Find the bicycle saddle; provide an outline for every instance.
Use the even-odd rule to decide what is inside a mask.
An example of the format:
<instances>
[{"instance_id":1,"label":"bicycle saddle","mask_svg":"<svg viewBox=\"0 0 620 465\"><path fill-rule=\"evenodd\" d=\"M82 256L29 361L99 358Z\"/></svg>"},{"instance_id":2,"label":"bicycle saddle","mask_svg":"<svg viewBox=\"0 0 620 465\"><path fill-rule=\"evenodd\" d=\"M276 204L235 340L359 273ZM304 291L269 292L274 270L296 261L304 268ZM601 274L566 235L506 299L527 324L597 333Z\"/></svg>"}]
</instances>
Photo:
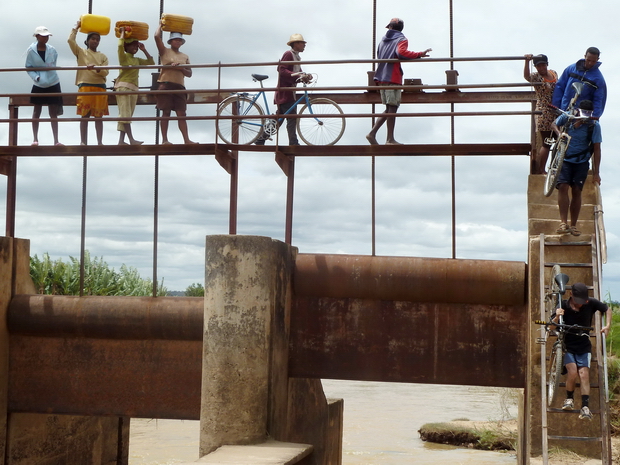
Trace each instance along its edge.
<instances>
[{"instance_id":1,"label":"bicycle saddle","mask_svg":"<svg viewBox=\"0 0 620 465\"><path fill-rule=\"evenodd\" d=\"M260 81L258 82L268 79L269 76L265 75L256 74L252 74L252 78L253 77L255 81Z\"/></svg>"}]
</instances>

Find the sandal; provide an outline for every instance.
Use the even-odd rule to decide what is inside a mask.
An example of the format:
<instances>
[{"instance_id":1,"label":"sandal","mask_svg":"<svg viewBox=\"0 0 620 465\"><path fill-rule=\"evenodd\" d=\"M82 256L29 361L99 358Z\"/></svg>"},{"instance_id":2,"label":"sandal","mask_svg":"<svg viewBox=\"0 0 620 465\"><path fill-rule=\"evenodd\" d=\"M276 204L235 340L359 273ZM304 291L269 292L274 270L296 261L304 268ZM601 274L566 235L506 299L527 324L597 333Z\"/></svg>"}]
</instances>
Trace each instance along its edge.
<instances>
[{"instance_id":1,"label":"sandal","mask_svg":"<svg viewBox=\"0 0 620 465\"><path fill-rule=\"evenodd\" d=\"M571 234L571 228L565 223L561 223L559 227L556 231L556 233L561 234Z\"/></svg>"},{"instance_id":2,"label":"sandal","mask_svg":"<svg viewBox=\"0 0 620 465\"><path fill-rule=\"evenodd\" d=\"M574 236L580 236L581 234L581 232L575 227L577 226L571 226L570 229L570 234L572 234Z\"/></svg>"}]
</instances>

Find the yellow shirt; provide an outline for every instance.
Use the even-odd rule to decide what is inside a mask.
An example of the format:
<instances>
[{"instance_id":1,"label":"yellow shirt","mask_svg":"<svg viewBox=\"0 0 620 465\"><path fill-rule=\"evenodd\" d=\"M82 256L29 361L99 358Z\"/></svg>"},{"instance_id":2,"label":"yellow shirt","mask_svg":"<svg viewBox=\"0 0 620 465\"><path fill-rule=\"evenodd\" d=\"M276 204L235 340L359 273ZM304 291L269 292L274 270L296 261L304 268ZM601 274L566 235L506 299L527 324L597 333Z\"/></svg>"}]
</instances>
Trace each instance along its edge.
<instances>
[{"instance_id":1,"label":"yellow shirt","mask_svg":"<svg viewBox=\"0 0 620 465\"><path fill-rule=\"evenodd\" d=\"M68 43L72 51L77 58L77 62L78 66L85 66L89 65L102 66L108 66L108 59L102 52L94 52L86 47L86 49L79 47L76 41L77 29L72 29L71 33L68 39ZM76 74L76 85L85 84L105 84L107 75L110 70L104 69L98 70L85 70L78 70Z\"/></svg>"},{"instance_id":2,"label":"yellow shirt","mask_svg":"<svg viewBox=\"0 0 620 465\"><path fill-rule=\"evenodd\" d=\"M189 57L183 53L174 51L170 48L166 48L166 52L162 55L160 55L162 65L169 65L173 63L190 64ZM184 79L185 77L182 71L170 68L166 68L161 70L160 76L158 82L171 82L185 86L184 85Z\"/></svg>"}]
</instances>

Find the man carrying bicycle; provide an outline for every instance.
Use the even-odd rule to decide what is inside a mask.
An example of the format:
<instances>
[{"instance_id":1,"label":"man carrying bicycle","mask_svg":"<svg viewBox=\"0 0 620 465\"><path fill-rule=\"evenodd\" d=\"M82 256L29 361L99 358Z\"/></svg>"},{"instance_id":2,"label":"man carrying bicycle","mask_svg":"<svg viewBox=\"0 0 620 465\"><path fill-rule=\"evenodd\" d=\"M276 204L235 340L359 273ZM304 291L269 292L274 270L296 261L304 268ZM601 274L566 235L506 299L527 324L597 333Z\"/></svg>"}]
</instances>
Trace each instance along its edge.
<instances>
[{"instance_id":1,"label":"man carrying bicycle","mask_svg":"<svg viewBox=\"0 0 620 465\"><path fill-rule=\"evenodd\" d=\"M564 364L567 372L566 385L566 392L567 396L562 406L562 410L574 410L574 393L578 376L580 380L582 405L579 415L580 419L592 420L592 414L589 408L590 381L589 374L592 347L589 335L580 330L576 331L568 328L565 334L565 340L566 350L564 358ZM600 331L606 335L609 333L612 317L612 311L606 304L596 299L589 297L587 286L583 283L575 283L572 287L571 298L563 301L561 306L552 317L552 322L559 323L559 316L563 315L565 325L591 326L594 313L598 311L606 315L606 326Z\"/></svg>"},{"instance_id":2,"label":"man carrying bicycle","mask_svg":"<svg viewBox=\"0 0 620 465\"><path fill-rule=\"evenodd\" d=\"M582 189L588 174L590 157L592 161L593 181L600 185L601 180L599 172L601 157L601 146L602 138L600 125L598 121L593 119L585 121L581 119L570 123L566 131L571 138L557 183L558 193L558 203L561 223L556 232L560 234L571 234L578 237L581 233L576 226L582 203ZM579 105L580 116L591 117L593 110L593 103L589 100L582 100ZM561 134L560 127L564 125L569 117L565 115L561 115L552 125L552 130L559 136ZM570 210L570 226L567 218ZM569 188L572 192L569 200Z\"/></svg>"}]
</instances>

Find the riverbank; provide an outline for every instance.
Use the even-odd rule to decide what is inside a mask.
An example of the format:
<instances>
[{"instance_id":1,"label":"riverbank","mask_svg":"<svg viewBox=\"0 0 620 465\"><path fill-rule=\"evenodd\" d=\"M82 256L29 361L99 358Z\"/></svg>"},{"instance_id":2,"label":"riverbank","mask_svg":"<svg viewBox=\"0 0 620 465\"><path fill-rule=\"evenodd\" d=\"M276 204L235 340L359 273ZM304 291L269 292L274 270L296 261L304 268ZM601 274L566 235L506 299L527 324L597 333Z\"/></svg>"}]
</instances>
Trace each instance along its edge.
<instances>
[{"instance_id":1,"label":"riverbank","mask_svg":"<svg viewBox=\"0 0 620 465\"><path fill-rule=\"evenodd\" d=\"M423 441L484 450L507 451L514 451L517 441L517 420L497 421L457 421L424 424L418 432ZM599 465L601 460L589 459L564 450L552 449L550 453L549 464L560 465ZM620 463L620 437L612 437L612 463ZM542 459L538 457L531 459L530 465L542 465Z\"/></svg>"}]
</instances>

